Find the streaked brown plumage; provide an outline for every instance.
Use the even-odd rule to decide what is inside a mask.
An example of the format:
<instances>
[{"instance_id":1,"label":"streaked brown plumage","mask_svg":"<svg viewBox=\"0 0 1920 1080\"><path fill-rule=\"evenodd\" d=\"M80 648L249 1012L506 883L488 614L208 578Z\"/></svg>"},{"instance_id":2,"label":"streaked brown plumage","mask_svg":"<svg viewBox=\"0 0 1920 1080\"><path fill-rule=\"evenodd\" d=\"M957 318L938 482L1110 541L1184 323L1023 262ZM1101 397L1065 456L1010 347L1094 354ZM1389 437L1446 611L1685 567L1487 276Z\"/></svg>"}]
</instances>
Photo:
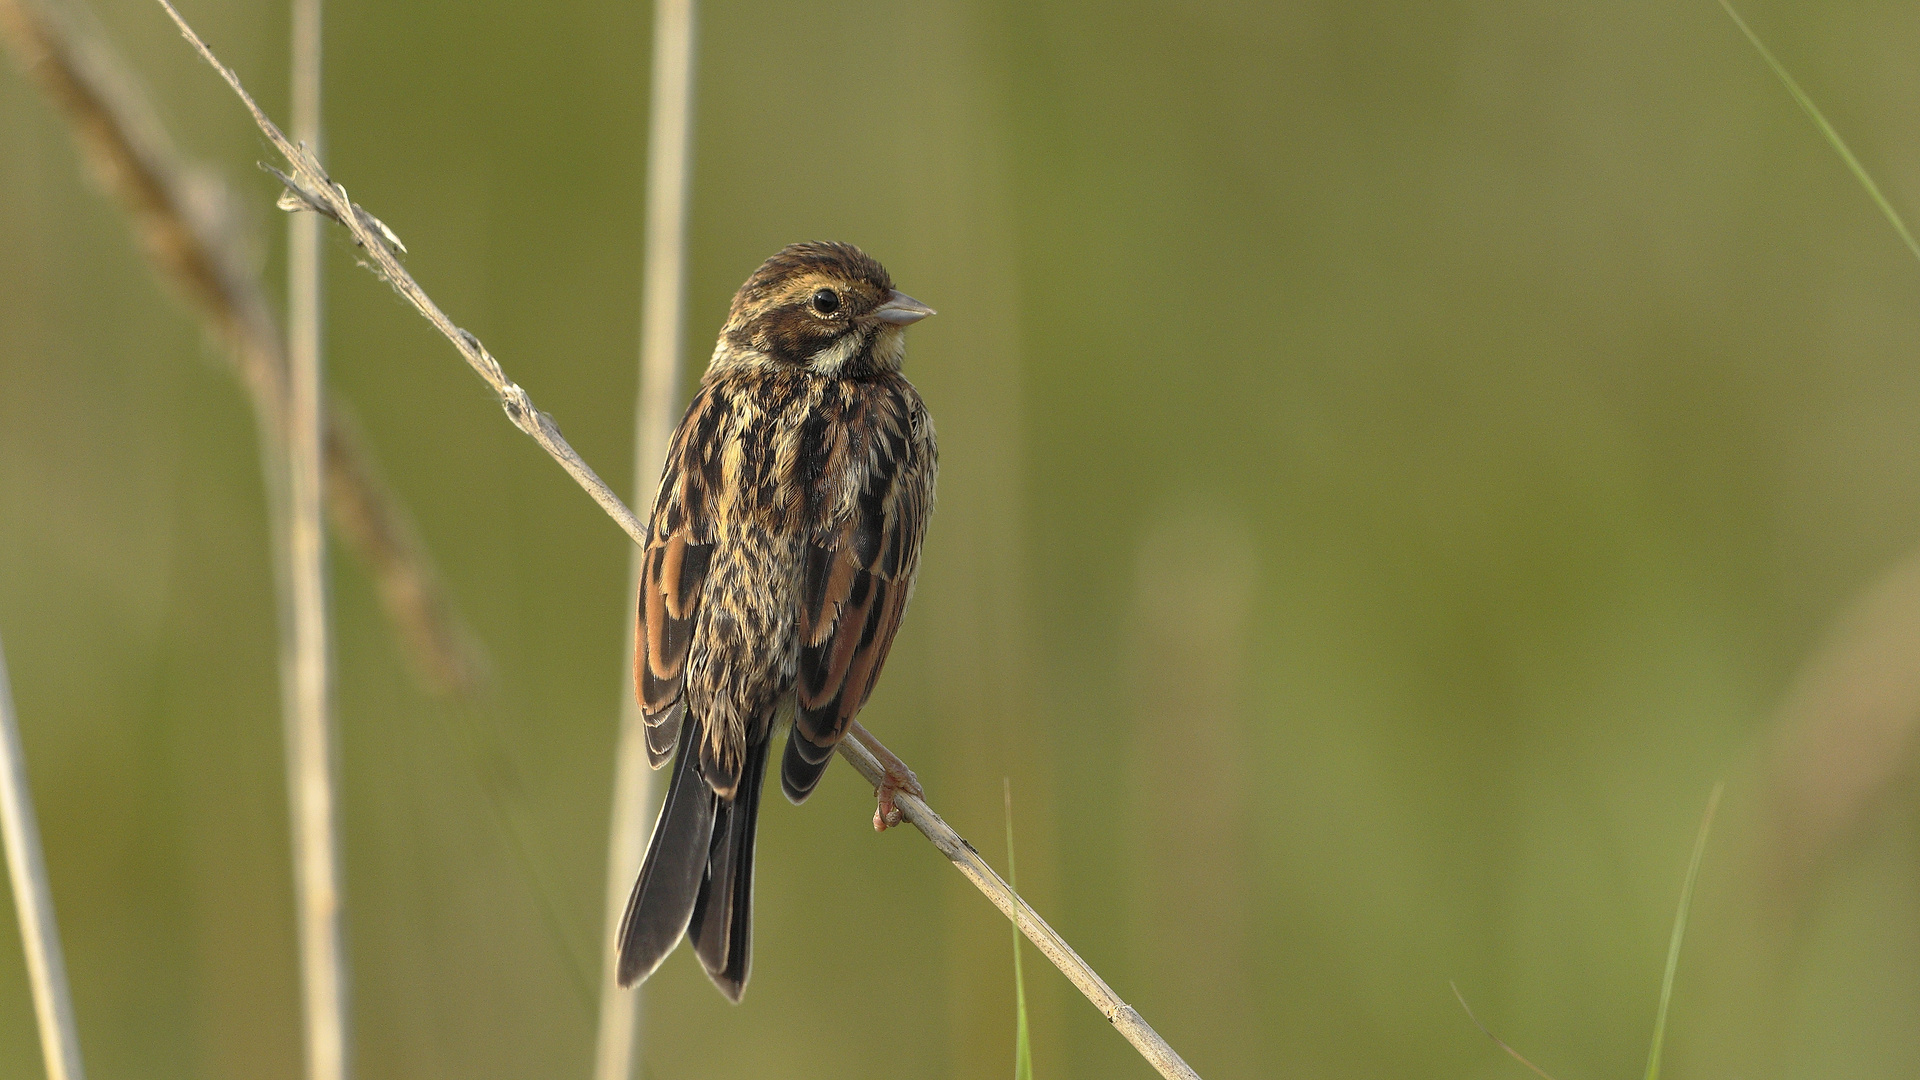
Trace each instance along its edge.
<instances>
[{"instance_id":1,"label":"streaked brown plumage","mask_svg":"<svg viewBox=\"0 0 1920 1080\"><path fill-rule=\"evenodd\" d=\"M917 393L900 373L905 326L933 312L895 289L882 266L849 244L792 244L765 262L739 290L699 390L673 438L647 530L634 667L652 762L657 768L679 749L668 792L619 934L618 980L625 986L649 976L686 932L715 985L737 1002L749 974L753 840L762 780L775 728L792 720L780 773L783 791L795 804L807 798L873 688L911 594L922 536L933 505L937 450L931 421Z\"/></svg>"}]
</instances>

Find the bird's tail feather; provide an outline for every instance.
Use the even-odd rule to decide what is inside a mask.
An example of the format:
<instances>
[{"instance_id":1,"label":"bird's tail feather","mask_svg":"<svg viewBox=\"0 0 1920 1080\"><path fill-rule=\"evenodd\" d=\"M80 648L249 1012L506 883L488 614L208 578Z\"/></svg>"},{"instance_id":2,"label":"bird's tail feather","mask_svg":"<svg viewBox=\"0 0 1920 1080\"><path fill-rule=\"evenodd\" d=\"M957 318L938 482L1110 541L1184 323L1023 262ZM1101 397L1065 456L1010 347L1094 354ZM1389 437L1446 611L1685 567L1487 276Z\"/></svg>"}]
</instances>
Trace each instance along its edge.
<instances>
[{"instance_id":1,"label":"bird's tail feather","mask_svg":"<svg viewBox=\"0 0 1920 1080\"><path fill-rule=\"evenodd\" d=\"M771 738L767 737L748 747L739 786L733 799L718 802L706 873L686 931L711 980L734 1003L741 999L750 971L752 877L757 819Z\"/></svg>"},{"instance_id":2,"label":"bird's tail feather","mask_svg":"<svg viewBox=\"0 0 1920 1080\"><path fill-rule=\"evenodd\" d=\"M782 767L782 789L789 801L797 805L803 802L811 794L832 758L834 746L819 746L803 736L796 726L789 731Z\"/></svg>"},{"instance_id":3,"label":"bird's tail feather","mask_svg":"<svg viewBox=\"0 0 1920 1080\"><path fill-rule=\"evenodd\" d=\"M618 937L617 981L622 988L648 978L673 949L692 918L706 872L715 826L718 799L699 772L699 754L691 744L701 726L688 719L681 728L678 757L644 862L625 911Z\"/></svg>"}]
</instances>

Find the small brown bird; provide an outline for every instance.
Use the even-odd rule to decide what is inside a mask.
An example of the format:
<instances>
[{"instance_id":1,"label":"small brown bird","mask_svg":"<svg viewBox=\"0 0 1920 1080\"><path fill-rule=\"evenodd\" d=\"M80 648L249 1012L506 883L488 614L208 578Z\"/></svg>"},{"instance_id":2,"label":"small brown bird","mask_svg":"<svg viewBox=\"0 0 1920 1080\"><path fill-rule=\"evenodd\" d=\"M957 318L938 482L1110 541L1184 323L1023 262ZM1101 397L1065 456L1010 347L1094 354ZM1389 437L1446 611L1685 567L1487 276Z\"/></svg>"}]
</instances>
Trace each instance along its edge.
<instances>
[{"instance_id":1,"label":"small brown bird","mask_svg":"<svg viewBox=\"0 0 1920 1080\"><path fill-rule=\"evenodd\" d=\"M885 268L850 244L808 243L789 246L766 261L739 289L699 389L672 440L649 522L640 591L634 672L652 763L657 769L678 747L669 787L619 933L618 982L625 987L649 976L686 933L714 984L737 1003L749 976L753 848L762 781L776 728L791 723L780 771L783 792L796 805L810 794L875 684L912 591L922 537L933 506L937 451L933 426L918 394L901 373L905 327L935 312L894 288ZM893 791L886 789L875 825L884 826Z\"/></svg>"}]
</instances>

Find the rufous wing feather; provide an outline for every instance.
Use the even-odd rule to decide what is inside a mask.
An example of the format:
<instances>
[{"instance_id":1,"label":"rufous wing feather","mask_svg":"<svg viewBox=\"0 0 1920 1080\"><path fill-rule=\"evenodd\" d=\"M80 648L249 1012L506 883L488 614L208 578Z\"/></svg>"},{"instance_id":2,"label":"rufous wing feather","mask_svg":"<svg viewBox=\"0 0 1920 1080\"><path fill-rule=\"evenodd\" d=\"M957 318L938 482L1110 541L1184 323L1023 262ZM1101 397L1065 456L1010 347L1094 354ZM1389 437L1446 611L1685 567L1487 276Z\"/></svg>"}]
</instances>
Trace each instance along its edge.
<instances>
[{"instance_id":1,"label":"rufous wing feather","mask_svg":"<svg viewBox=\"0 0 1920 1080\"><path fill-rule=\"evenodd\" d=\"M634 678L646 731L650 763L658 769L671 756L685 711L683 692L686 663L713 545L690 542L688 529L654 539L643 558L635 643Z\"/></svg>"}]
</instances>

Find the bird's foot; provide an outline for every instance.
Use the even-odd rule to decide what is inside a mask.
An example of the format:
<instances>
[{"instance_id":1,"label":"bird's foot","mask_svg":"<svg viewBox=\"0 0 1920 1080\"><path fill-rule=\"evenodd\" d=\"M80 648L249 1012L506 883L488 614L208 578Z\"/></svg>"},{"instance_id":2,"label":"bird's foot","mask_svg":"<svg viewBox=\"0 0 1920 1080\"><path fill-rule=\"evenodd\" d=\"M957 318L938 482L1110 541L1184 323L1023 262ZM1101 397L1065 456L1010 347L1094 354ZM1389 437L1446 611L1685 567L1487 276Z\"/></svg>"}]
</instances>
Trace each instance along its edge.
<instances>
[{"instance_id":1,"label":"bird's foot","mask_svg":"<svg viewBox=\"0 0 1920 1080\"><path fill-rule=\"evenodd\" d=\"M894 778L889 775L888 780L876 793L877 797L876 810L873 819L873 826L876 832L883 832L891 827L898 826L902 820L902 812L895 802L895 797L898 792L905 789L905 785L893 783Z\"/></svg>"},{"instance_id":2,"label":"bird's foot","mask_svg":"<svg viewBox=\"0 0 1920 1080\"><path fill-rule=\"evenodd\" d=\"M924 795L911 771L905 771L903 775L896 775L890 768L885 777L885 781L877 791L877 805L873 820L874 829L878 832L883 832L890 827L898 826L902 820L902 811L895 803L896 795L902 792L919 797Z\"/></svg>"},{"instance_id":3,"label":"bird's foot","mask_svg":"<svg viewBox=\"0 0 1920 1080\"><path fill-rule=\"evenodd\" d=\"M851 733L880 763L884 771L883 781L876 791L877 804L873 822L876 832L882 832L901 823L902 812L895 802L897 795L904 792L917 798L924 798L924 792L915 775L909 767L860 725L856 722Z\"/></svg>"}]
</instances>

